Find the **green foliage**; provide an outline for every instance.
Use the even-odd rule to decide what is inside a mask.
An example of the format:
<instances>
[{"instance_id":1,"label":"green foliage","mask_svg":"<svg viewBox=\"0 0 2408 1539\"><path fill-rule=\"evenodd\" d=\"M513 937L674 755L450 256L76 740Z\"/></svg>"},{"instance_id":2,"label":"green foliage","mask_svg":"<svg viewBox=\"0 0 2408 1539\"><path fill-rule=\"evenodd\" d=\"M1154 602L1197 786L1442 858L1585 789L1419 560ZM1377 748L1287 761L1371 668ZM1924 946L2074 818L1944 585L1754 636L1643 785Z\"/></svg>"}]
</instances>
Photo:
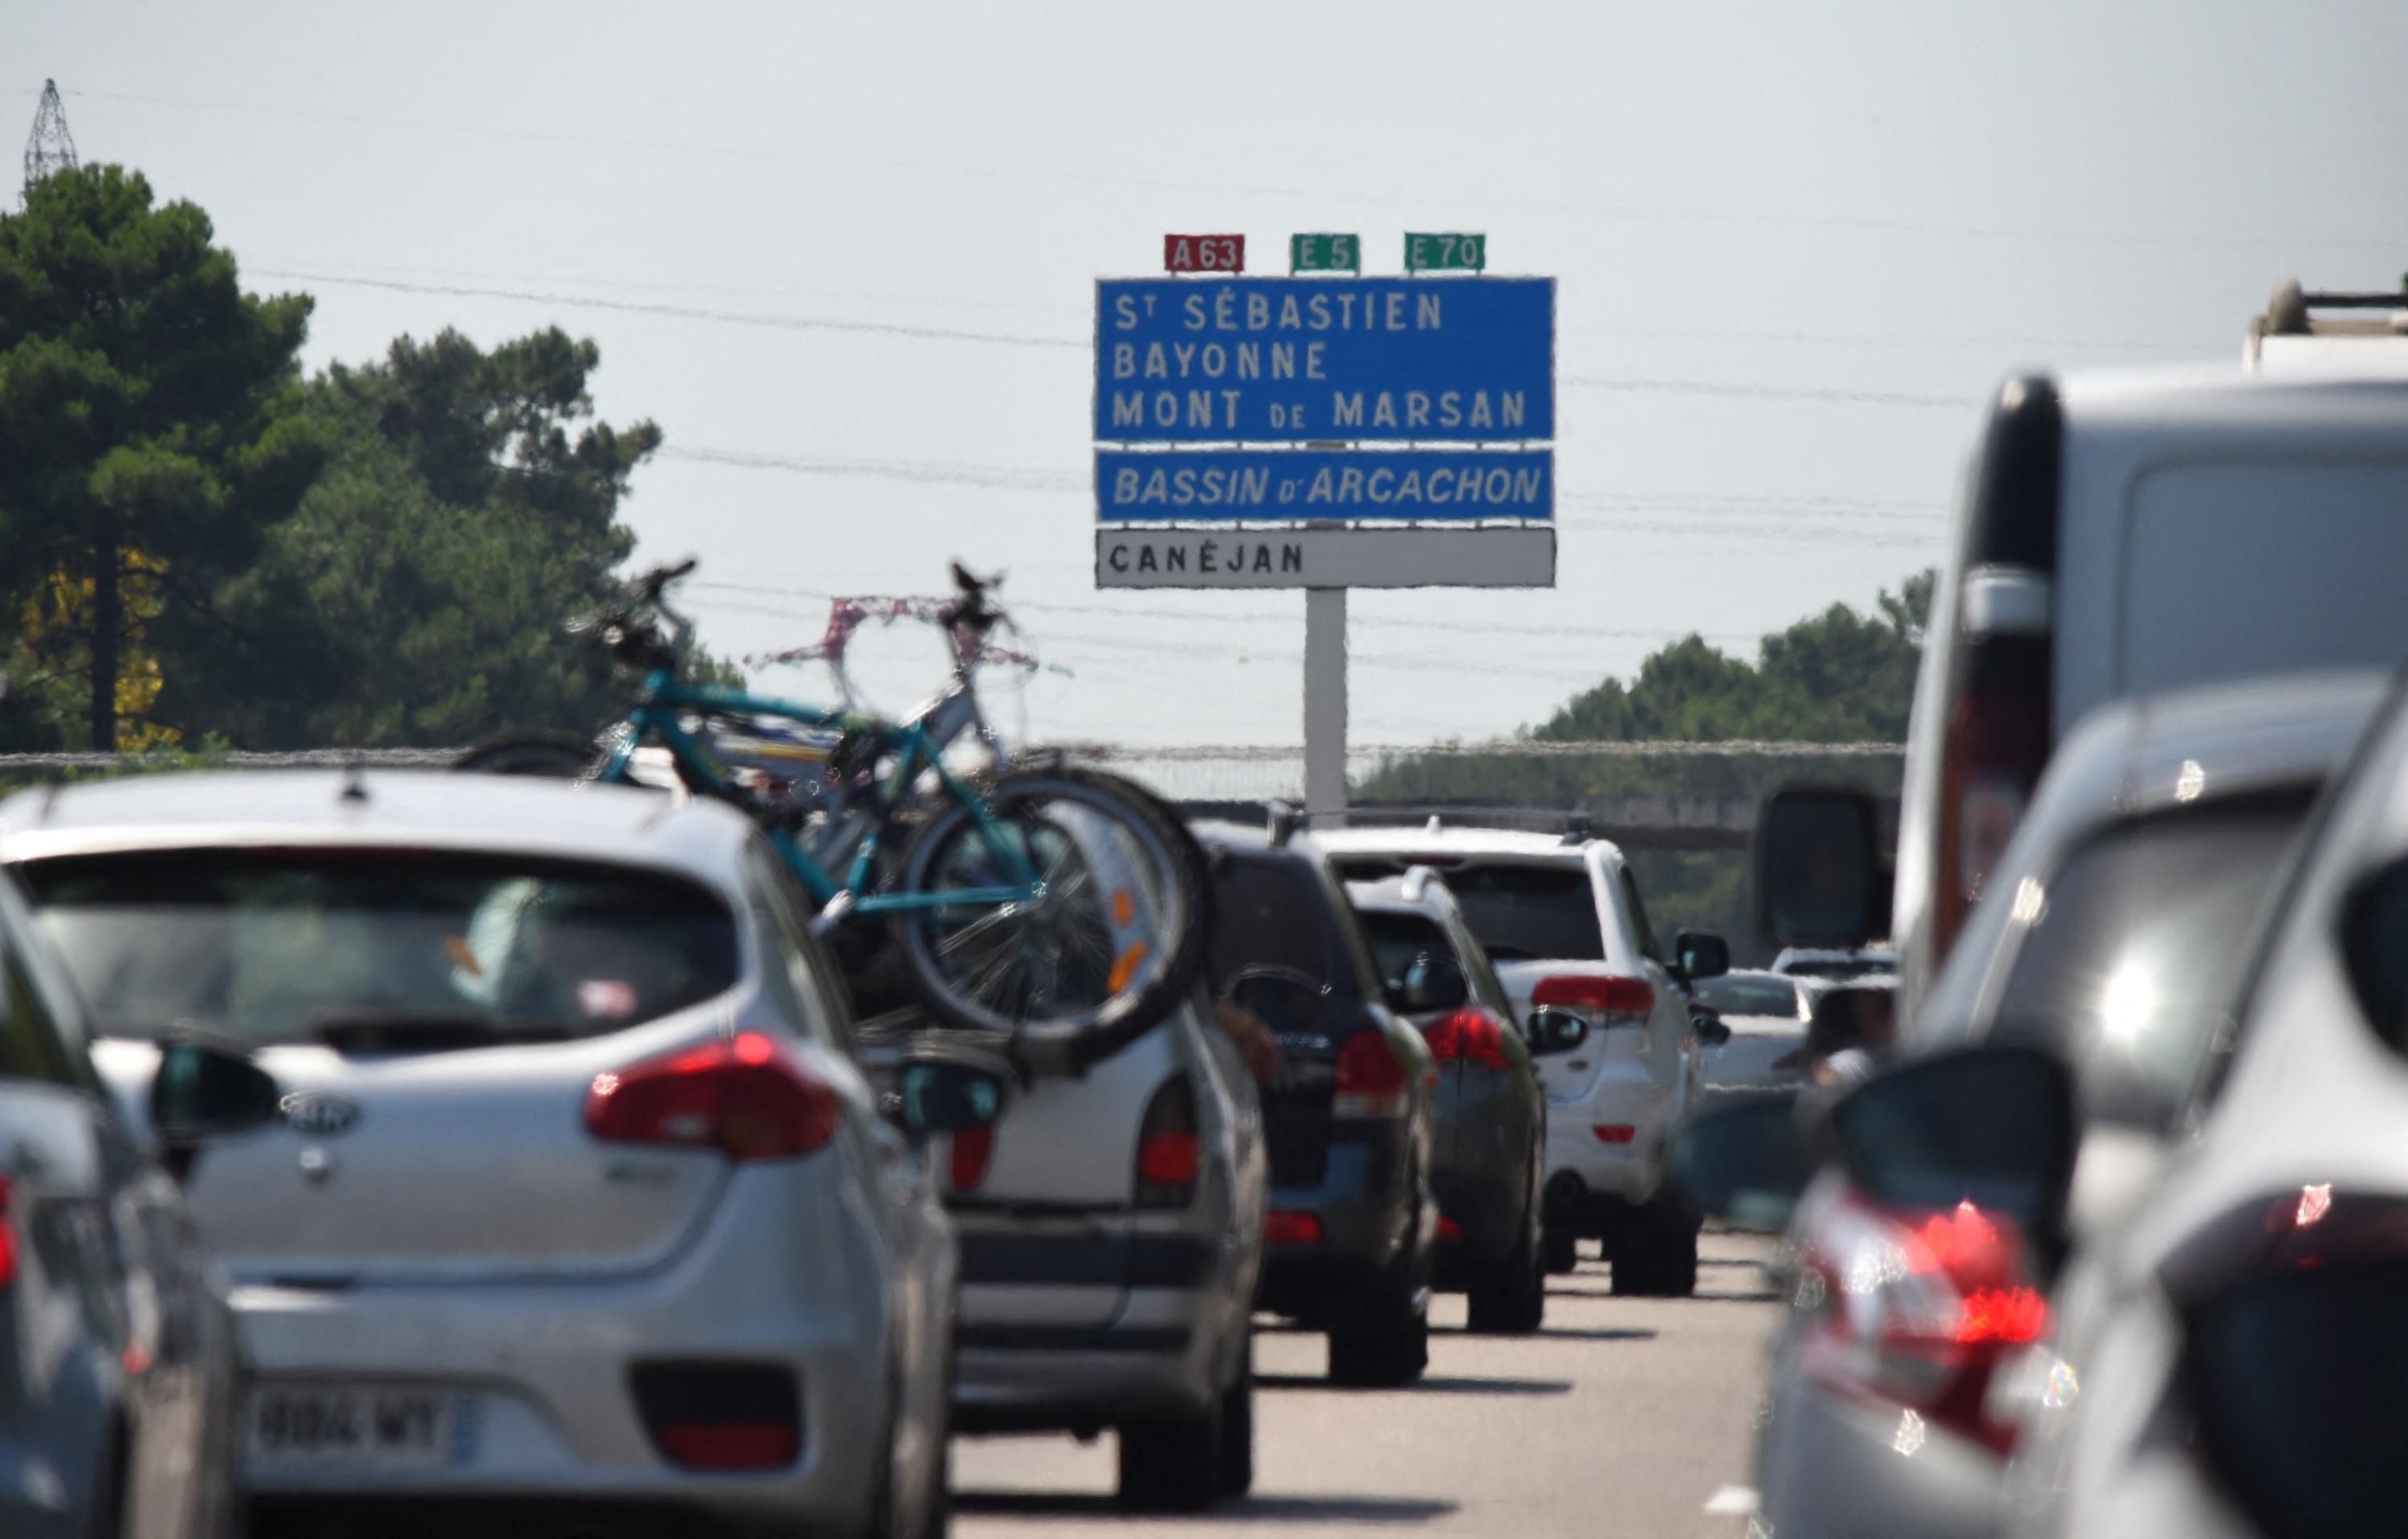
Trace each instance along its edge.
<instances>
[{"instance_id":1,"label":"green foliage","mask_svg":"<svg viewBox=\"0 0 2408 1539\"><path fill-rule=\"evenodd\" d=\"M13 710L0 728L25 746L116 746L122 666L139 644L170 678L208 639L208 597L218 581L252 562L270 530L292 513L322 461L319 438L302 412L296 359L312 303L303 295L264 299L242 293L232 255L217 246L207 214L185 201L156 205L148 180L115 165L63 170L30 186L22 211L0 216L0 574L11 612L53 577L89 585L90 600L42 629L32 670L82 674L83 721L53 710ZM144 597L129 614L122 585L136 573Z\"/></svg>"},{"instance_id":2,"label":"green foliage","mask_svg":"<svg viewBox=\"0 0 2408 1539\"><path fill-rule=\"evenodd\" d=\"M1539 742L1762 740L1825 742L1902 742L1935 574L1926 570L1879 597L1872 616L1838 605L1761 640L1755 663L1727 655L1693 634L1649 655L1631 683L1610 679L1578 695L1526 737ZM1747 755L1541 755L1509 751L1475 755L1411 755L1382 767L1354 791L1356 801L1463 802L1606 812L1620 797L1759 798L1783 784L1812 780L1896 793L1900 765L1891 758L1807 756L1771 760ZM1757 954L1747 905L1746 862L1738 852L1632 851L1629 855L1659 933L1684 927L1722 931L1742 956Z\"/></svg>"},{"instance_id":3,"label":"green foliage","mask_svg":"<svg viewBox=\"0 0 2408 1539\"><path fill-rule=\"evenodd\" d=\"M595 729L613 709L609 655L566 633L566 620L619 594L613 572L633 544L615 516L635 467L661 443L661 430L647 421L621 430L594 419L588 379L600 361L596 347L552 328L487 351L451 330L423 344L404 337L380 364L331 369L308 386L308 415L334 448L331 461L294 518L276 531L260 564L229 589L225 667L169 683L174 705L251 748L463 744L505 728Z\"/></svg>"}]
</instances>

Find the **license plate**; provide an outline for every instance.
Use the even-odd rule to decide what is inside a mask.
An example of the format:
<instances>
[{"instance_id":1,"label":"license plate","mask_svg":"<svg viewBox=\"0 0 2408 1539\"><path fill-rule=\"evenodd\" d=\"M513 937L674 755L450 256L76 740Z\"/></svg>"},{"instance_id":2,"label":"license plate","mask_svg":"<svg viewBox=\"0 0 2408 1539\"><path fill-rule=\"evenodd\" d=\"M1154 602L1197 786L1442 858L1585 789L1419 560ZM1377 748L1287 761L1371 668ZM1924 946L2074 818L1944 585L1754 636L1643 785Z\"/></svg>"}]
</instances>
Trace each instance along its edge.
<instances>
[{"instance_id":1,"label":"license plate","mask_svg":"<svg viewBox=\"0 0 2408 1539\"><path fill-rule=\"evenodd\" d=\"M453 1393L418 1388L329 1385L266 1387L253 1391L249 1403L247 1454L252 1463L365 1466L382 1468L437 1467L466 1459L459 1435L466 1430Z\"/></svg>"}]
</instances>

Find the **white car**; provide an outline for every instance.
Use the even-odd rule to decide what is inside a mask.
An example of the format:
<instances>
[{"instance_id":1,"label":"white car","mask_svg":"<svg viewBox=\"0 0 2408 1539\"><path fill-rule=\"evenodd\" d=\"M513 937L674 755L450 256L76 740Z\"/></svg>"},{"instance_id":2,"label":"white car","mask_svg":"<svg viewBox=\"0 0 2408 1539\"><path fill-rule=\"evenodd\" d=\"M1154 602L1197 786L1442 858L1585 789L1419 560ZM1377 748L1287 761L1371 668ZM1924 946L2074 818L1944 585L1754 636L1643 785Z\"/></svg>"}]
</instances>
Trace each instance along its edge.
<instances>
[{"instance_id":1,"label":"white car","mask_svg":"<svg viewBox=\"0 0 2408 1539\"><path fill-rule=\"evenodd\" d=\"M963 1432L1116 1430L1120 1499L1130 1507L1195 1511L1246 1492L1253 1474L1252 1302L1261 1263L1268 1174L1261 1107L1245 1057L1201 995L1102 1060L1054 1064L1025 1072L1008 1116L992 1128L953 1137L941 1155L945 1202L956 1224L963 1263L953 1417ZM906 1011L865 1025L874 1062L889 1044L931 1040L979 1051L966 1033L932 1032Z\"/></svg>"},{"instance_id":2,"label":"white car","mask_svg":"<svg viewBox=\"0 0 2408 1539\"><path fill-rule=\"evenodd\" d=\"M1698 983L1697 1002L1713 1010L1729 1032L1727 1040L1705 1052L1702 1087L1709 1093L1751 1093L1796 1086L1805 1079L1808 1064L1808 1028L1819 988L1814 980L1756 970L1737 970Z\"/></svg>"},{"instance_id":3,"label":"white car","mask_svg":"<svg viewBox=\"0 0 2408 1539\"><path fill-rule=\"evenodd\" d=\"M244 1049L284 1093L272 1124L203 1145L186 1186L200 1238L232 1279L231 1303L251 1374L243 1471L261 1532L282 1520L348 1532L453 1532L476 1514L573 1527L648 1520L722 1532L927 1537L943 1531L956 1248L922 1156L894 1129L853 1054L849 1018L778 856L734 809L645 791L441 773L257 773L150 777L22 794L0 807L0 848L93 1010L96 1067L129 1109L140 1110L167 1045L186 1039ZM980 1125L999 1111L1005 1086L992 1076L934 1069L904 1079L903 1115L929 1132Z\"/></svg>"},{"instance_id":4,"label":"white car","mask_svg":"<svg viewBox=\"0 0 2408 1539\"><path fill-rule=\"evenodd\" d=\"M1690 1109L1699 1082L1701 1040L1691 1020L1688 976L1650 928L1635 879L1615 844L1576 833L1559 836L1431 818L1423 826L1359 827L1314 834L1334 865L1352 881L1397 875L1418 864L1440 871L1525 1023L1540 1009L1566 1011L1584 1021L1588 1035L1578 1050L1535 1060L1548 1100L1545 1252L1551 1270L1570 1271L1582 1235L1601 1240L1617 1293L1686 1296L1696 1289L1698 1219L1665 1180L1661 1147L1668 1129ZM1717 937L1695 937L1701 955L1725 953Z\"/></svg>"}]
</instances>

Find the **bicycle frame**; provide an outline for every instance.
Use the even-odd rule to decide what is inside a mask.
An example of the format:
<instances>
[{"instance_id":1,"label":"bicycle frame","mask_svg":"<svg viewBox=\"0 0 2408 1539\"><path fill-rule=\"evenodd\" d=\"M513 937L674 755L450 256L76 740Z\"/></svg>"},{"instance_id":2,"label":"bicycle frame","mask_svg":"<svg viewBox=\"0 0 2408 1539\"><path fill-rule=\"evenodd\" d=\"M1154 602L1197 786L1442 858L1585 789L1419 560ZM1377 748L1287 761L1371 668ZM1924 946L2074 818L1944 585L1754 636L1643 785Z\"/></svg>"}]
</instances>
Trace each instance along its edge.
<instances>
[{"instance_id":1,"label":"bicycle frame","mask_svg":"<svg viewBox=\"0 0 2408 1539\"><path fill-rule=\"evenodd\" d=\"M1043 892L1042 881L1018 844L1007 837L981 795L942 763L943 753L965 728L972 728L1001 762L999 746L979 710L966 672L957 670L950 687L909 720L896 724L848 709L828 710L718 686L687 683L667 667L650 673L638 704L628 712L596 779L624 783L637 748L650 738L667 749L691 784L733 799L734 788L726 768L707 743L683 728L681 712L778 717L809 726L874 733L895 751L896 770L879 787L878 822L867 830L840 877L828 870L782 826L765 830L797 880L823 908L845 894L855 894L849 912L863 914L963 906L994 908L1037 899ZM888 813L931 770L948 797L968 809L986 846L1018 885L919 893L867 894Z\"/></svg>"}]
</instances>

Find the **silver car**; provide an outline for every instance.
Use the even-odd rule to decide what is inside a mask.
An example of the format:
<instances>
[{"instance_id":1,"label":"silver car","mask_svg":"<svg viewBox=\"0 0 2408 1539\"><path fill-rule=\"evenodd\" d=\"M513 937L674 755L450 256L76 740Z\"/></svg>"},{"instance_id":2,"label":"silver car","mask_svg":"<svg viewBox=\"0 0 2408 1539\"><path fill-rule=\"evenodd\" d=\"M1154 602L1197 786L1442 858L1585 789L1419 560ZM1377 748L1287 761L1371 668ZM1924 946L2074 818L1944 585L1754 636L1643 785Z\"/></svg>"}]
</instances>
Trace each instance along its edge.
<instances>
[{"instance_id":1,"label":"silver car","mask_svg":"<svg viewBox=\"0 0 2408 1539\"><path fill-rule=\"evenodd\" d=\"M232 1302L254 1375L244 1423L244 1468L262 1531L282 1518L428 1534L501 1512L518 1532L651 1521L705 1532L925 1535L941 1530L955 1248L921 1157L889 1125L852 1051L848 1018L770 846L738 813L650 792L426 774L257 774L156 778L22 796L0 807L0 844L96 1014L99 1068L131 1102L153 1077L165 1044L193 1039L244 1046L284 1092L274 1124L207 1146L188 1187L198 1230L234 1280ZM995 1080L943 1072L902 1085L903 1110L932 1129L974 1125L1000 1104Z\"/></svg>"},{"instance_id":2,"label":"silver car","mask_svg":"<svg viewBox=\"0 0 2408 1539\"><path fill-rule=\"evenodd\" d=\"M92 1070L82 1005L12 885L0 878L0 972L6 972L6 1010L0 1028L0 1532L16 1539L219 1539L237 1523L233 1435L238 1383L233 1328L170 1176L161 1166L184 1164L189 1144L144 1146ZM262 1078L241 1062L189 1043L177 1047L162 1085L146 1086L179 1136L196 1131L203 1116L220 1129L259 1123L276 1109ZM187 1092L208 1090L207 1106Z\"/></svg>"}]
</instances>

